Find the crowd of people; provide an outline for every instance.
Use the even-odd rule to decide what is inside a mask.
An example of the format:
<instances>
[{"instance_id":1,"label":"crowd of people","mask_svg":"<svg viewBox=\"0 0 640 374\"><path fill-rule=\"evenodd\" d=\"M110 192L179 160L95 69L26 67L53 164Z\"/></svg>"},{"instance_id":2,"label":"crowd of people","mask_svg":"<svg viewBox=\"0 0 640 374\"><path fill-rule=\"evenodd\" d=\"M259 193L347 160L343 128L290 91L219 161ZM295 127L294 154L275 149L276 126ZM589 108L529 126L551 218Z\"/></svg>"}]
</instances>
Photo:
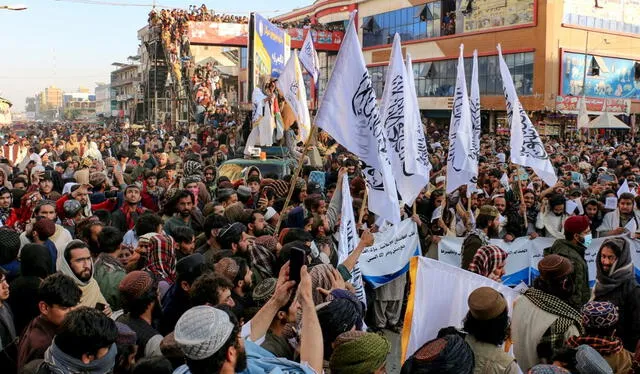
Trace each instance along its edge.
<instances>
[{"instance_id":1,"label":"crowd of people","mask_svg":"<svg viewBox=\"0 0 640 374\"><path fill-rule=\"evenodd\" d=\"M409 285L405 275L375 289L366 284L367 304L354 295L352 271L364 249L373 244L377 218L362 206L366 189L358 160L321 131L314 143L325 159L322 167L305 166L299 178L264 173L257 167L247 167L239 179L231 180L218 169L220 158L233 157L243 138L240 126L217 123L172 130L108 129L92 125L42 125L31 127L23 137L6 133L0 159L0 359L3 373L223 373L237 372L342 373L359 374L384 373L391 347L382 330L400 333ZM508 242L522 236L555 238L538 267L540 275L512 306L494 288L477 288L466 301L469 313L458 326L446 326L403 363L401 373L558 373L638 373L640 326L640 291L625 234L634 238L640 230L636 178L640 178L640 147L628 139L602 138L588 142L545 140L561 182L548 187L530 170L508 165L508 138L483 136L477 189L468 200L464 189L445 195L447 141L437 130L428 130L432 178L416 202L415 214L409 206L400 210L404 218L417 222L423 255L438 259L437 243L445 236L464 237L461 268L500 282L508 254L488 240L498 238ZM337 253L344 178L348 178L360 240L353 252L340 263ZM608 237L596 257L596 286L589 288L584 250L594 237ZM290 257L302 252L305 265L292 270ZM630 189L611 203L624 180Z\"/></svg>"}]
</instances>

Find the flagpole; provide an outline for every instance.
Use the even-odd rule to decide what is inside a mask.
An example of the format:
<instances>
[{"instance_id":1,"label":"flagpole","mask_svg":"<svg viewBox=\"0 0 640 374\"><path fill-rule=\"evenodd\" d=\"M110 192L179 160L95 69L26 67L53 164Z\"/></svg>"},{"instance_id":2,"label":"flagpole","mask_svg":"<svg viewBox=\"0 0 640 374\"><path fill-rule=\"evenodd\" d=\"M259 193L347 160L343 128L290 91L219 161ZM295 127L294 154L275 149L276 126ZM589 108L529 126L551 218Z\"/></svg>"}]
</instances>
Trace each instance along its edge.
<instances>
[{"instance_id":1,"label":"flagpole","mask_svg":"<svg viewBox=\"0 0 640 374\"><path fill-rule=\"evenodd\" d=\"M313 122L310 132L309 136L306 141L301 155L298 161L298 164L291 179L289 191L284 204L274 231L274 236L277 236L283 219L284 214L289 204L293 194L298 177L303 165L305 157L311 144L311 139L314 135L317 129L317 125Z\"/></svg>"}]
</instances>

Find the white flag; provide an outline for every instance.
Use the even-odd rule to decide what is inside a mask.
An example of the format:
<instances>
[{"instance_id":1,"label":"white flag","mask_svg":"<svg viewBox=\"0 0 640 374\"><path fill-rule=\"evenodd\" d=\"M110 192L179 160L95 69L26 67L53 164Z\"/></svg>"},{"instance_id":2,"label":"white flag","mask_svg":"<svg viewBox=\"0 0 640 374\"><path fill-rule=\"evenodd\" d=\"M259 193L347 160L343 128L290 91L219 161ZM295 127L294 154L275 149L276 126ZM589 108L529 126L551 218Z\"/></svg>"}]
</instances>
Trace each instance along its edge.
<instances>
[{"instance_id":1,"label":"white flag","mask_svg":"<svg viewBox=\"0 0 640 374\"><path fill-rule=\"evenodd\" d=\"M313 43L312 32L311 28L308 31L300 52L299 57L300 62L312 77L315 85L318 86L319 72L319 65L320 67L318 56Z\"/></svg>"},{"instance_id":2,"label":"white flag","mask_svg":"<svg viewBox=\"0 0 640 374\"><path fill-rule=\"evenodd\" d=\"M381 114L386 134L393 173L400 196L406 205L411 206L421 191L429 182L429 172L420 161L418 155L418 147L414 138L417 133L414 129L416 125L422 128L419 116L416 124L415 111L416 107L411 99L406 68L403 61L399 34L395 33L390 61L386 77L385 86L381 101ZM424 145L424 136L422 136Z\"/></svg>"},{"instance_id":3,"label":"white flag","mask_svg":"<svg viewBox=\"0 0 640 374\"><path fill-rule=\"evenodd\" d=\"M311 122L308 108L306 92L297 52L294 52L287 62L283 71L277 81L277 86L280 92L284 97L295 116L300 130L301 141L305 142L310 134Z\"/></svg>"},{"instance_id":4,"label":"white flag","mask_svg":"<svg viewBox=\"0 0 640 374\"><path fill-rule=\"evenodd\" d=\"M363 171L369 192L368 199L368 209L381 218L395 224L400 223L400 211L396 188L387 151L387 143L370 76L366 67L361 47L354 24L354 14L352 14L328 84L315 119L315 123L330 134L336 141L358 157L363 164Z\"/></svg>"},{"instance_id":5,"label":"white flag","mask_svg":"<svg viewBox=\"0 0 640 374\"><path fill-rule=\"evenodd\" d=\"M479 82L478 65L478 59L477 50L474 50L473 55L473 61L471 83L470 102L472 126L472 137L470 157L472 158L473 168L473 176L471 182L467 184L467 197L470 197L472 192L477 189L478 163L480 152L481 119Z\"/></svg>"},{"instance_id":6,"label":"white flag","mask_svg":"<svg viewBox=\"0 0 640 374\"><path fill-rule=\"evenodd\" d=\"M510 147L511 161L516 164L532 168L535 172L547 185L552 186L557 183L557 176L551 163L544 145L531 121L527 115L518 99L511 75L502 55L501 47L498 44L499 60L499 64L503 85L508 117L511 131Z\"/></svg>"},{"instance_id":7,"label":"white flag","mask_svg":"<svg viewBox=\"0 0 640 374\"><path fill-rule=\"evenodd\" d=\"M341 188L342 188L342 200L341 221L339 231L340 239L338 245L338 264L344 262L357 246L359 242L356 226L349 183L347 176L345 174ZM357 297L366 305L366 297L360 268L357 262L351 272L352 276L351 282L355 289Z\"/></svg>"},{"instance_id":8,"label":"white flag","mask_svg":"<svg viewBox=\"0 0 640 374\"><path fill-rule=\"evenodd\" d=\"M588 126L590 122L586 105L586 100L584 96L579 99L578 106L577 128L580 129L584 128L588 128Z\"/></svg>"},{"instance_id":9,"label":"white flag","mask_svg":"<svg viewBox=\"0 0 640 374\"><path fill-rule=\"evenodd\" d=\"M447 179L446 192L449 194L461 186L472 182L474 178L474 169L472 159L470 155L472 144L472 125L471 112L467 90L464 66L464 60L463 55L464 47L461 43L458 62L456 83L449 132L449 149L447 159Z\"/></svg>"},{"instance_id":10,"label":"white flag","mask_svg":"<svg viewBox=\"0 0 640 374\"><path fill-rule=\"evenodd\" d=\"M407 51L406 55L407 87L409 91L407 94L407 112L413 115L413 120L408 120L406 126L412 126L408 133L414 135L414 140L408 142L412 153L417 156L408 158L408 171L425 175L428 181L432 167L429 160L427 143L423 126L419 107L411 56ZM410 134L409 139L412 139Z\"/></svg>"},{"instance_id":11,"label":"white flag","mask_svg":"<svg viewBox=\"0 0 640 374\"><path fill-rule=\"evenodd\" d=\"M621 186L619 188L617 192L618 199L624 193L632 193L632 192L629 187L627 179L625 179Z\"/></svg>"}]
</instances>

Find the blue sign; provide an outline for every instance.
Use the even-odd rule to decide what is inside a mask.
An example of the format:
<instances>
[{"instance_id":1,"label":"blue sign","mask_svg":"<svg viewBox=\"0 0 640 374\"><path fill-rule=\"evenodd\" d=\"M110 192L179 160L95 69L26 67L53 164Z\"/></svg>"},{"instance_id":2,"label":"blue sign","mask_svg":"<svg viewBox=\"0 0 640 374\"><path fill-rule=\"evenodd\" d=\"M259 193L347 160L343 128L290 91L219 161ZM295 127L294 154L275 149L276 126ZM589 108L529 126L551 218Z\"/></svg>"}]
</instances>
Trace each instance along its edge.
<instances>
[{"instance_id":1,"label":"blue sign","mask_svg":"<svg viewBox=\"0 0 640 374\"><path fill-rule=\"evenodd\" d=\"M267 75L277 79L282 72L290 53L290 36L283 30L274 25L261 15L255 13L254 22L255 22L253 43L254 63L254 69L255 77L254 84L258 85L259 77Z\"/></svg>"},{"instance_id":2,"label":"blue sign","mask_svg":"<svg viewBox=\"0 0 640 374\"><path fill-rule=\"evenodd\" d=\"M629 99L640 99L640 81L636 80L636 62L633 60L587 55L586 64L585 96L589 97ZM585 70L585 55L577 53L564 53L562 64L562 95L582 96L582 87Z\"/></svg>"}]
</instances>

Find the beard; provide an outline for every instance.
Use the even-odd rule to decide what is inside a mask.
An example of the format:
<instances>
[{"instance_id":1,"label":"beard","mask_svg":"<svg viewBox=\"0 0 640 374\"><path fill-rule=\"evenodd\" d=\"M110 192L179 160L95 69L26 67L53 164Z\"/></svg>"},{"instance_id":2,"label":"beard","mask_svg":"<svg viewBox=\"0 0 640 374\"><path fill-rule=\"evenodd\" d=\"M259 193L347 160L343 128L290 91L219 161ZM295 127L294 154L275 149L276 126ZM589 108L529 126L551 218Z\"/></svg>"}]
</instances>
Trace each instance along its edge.
<instances>
[{"instance_id":1,"label":"beard","mask_svg":"<svg viewBox=\"0 0 640 374\"><path fill-rule=\"evenodd\" d=\"M91 270L85 270L79 274L75 274L78 279L83 282L86 282L90 280L91 278L92 273Z\"/></svg>"},{"instance_id":2,"label":"beard","mask_svg":"<svg viewBox=\"0 0 640 374\"><path fill-rule=\"evenodd\" d=\"M498 228L493 226L494 225L490 225L488 228L487 236L490 238L494 238L498 237L499 233L499 229Z\"/></svg>"},{"instance_id":3,"label":"beard","mask_svg":"<svg viewBox=\"0 0 640 374\"><path fill-rule=\"evenodd\" d=\"M191 212L192 211L188 210L184 209L186 210L181 210L179 213L181 217L186 218L190 216Z\"/></svg>"},{"instance_id":4,"label":"beard","mask_svg":"<svg viewBox=\"0 0 640 374\"><path fill-rule=\"evenodd\" d=\"M238 373L244 371L247 367L247 356L245 348L243 348L237 347L237 359L236 363L235 372Z\"/></svg>"}]
</instances>

